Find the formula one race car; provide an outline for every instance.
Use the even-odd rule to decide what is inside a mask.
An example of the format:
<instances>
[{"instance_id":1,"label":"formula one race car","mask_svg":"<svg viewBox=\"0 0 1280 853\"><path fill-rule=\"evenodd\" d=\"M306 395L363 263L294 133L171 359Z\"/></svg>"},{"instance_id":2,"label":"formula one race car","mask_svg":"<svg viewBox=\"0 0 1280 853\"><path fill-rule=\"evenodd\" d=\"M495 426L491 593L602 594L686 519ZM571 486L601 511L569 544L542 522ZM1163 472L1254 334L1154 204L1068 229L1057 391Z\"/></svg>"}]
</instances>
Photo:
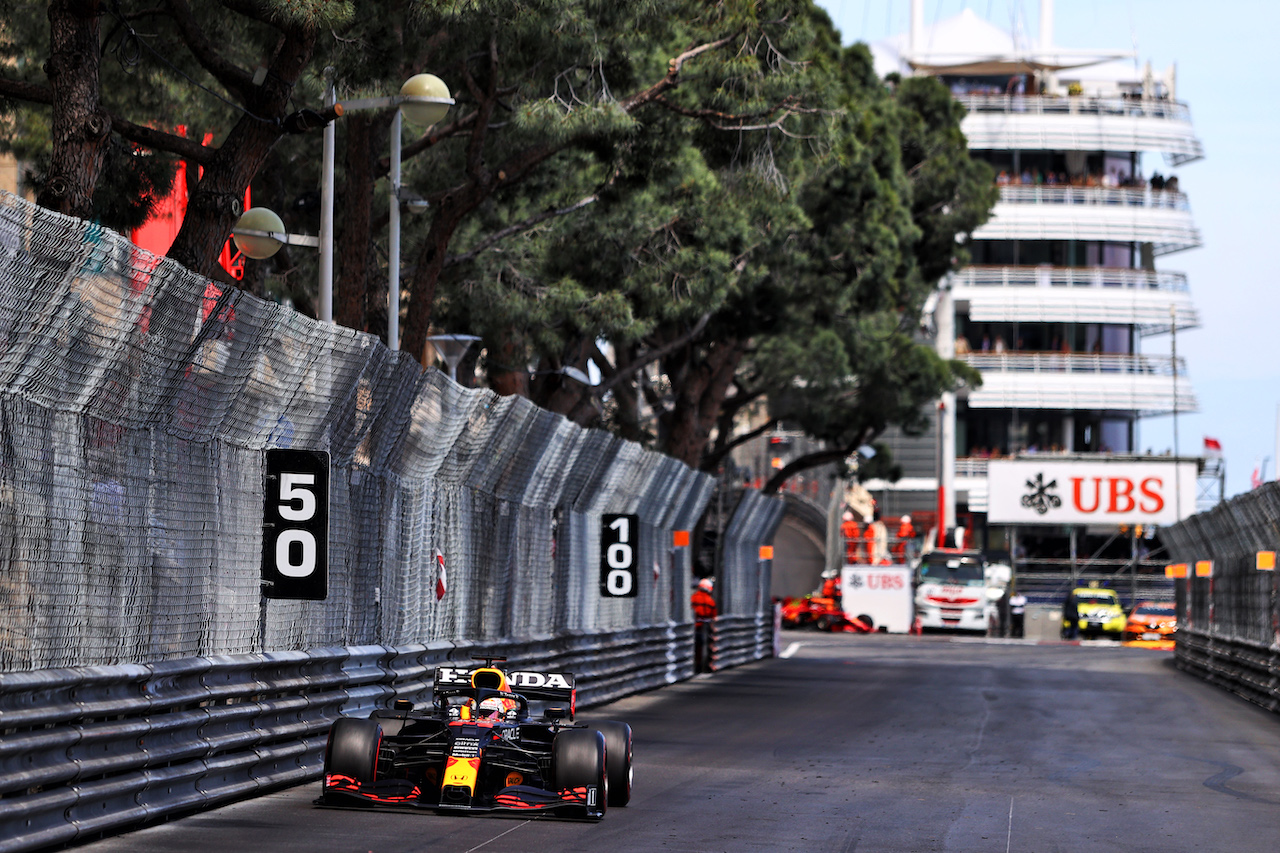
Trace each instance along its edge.
<instances>
[{"instance_id":1,"label":"formula one race car","mask_svg":"<svg viewBox=\"0 0 1280 853\"><path fill-rule=\"evenodd\" d=\"M410 701L397 700L392 711L375 711L368 719L340 718L331 727L325 754L323 791L316 804L330 806L393 806L434 810L441 814L499 811L546 811L560 816L600 820L609 806L622 807L630 801L632 774L632 731L627 723L612 721L587 726L575 723L575 681L572 672L503 671L493 665L503 657L477 656L485 665L474 668L437 667L433 691L433 708L418 712Z\"/></svg>"}]
</instances>

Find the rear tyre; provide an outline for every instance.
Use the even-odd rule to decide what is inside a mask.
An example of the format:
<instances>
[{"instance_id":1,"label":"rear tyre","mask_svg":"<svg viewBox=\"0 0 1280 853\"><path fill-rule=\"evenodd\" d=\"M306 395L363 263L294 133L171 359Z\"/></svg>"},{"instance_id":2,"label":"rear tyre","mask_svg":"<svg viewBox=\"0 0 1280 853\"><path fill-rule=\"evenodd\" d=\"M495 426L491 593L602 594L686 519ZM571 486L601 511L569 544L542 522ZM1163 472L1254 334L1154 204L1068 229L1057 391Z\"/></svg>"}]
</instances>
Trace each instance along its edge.
<instances>
[{"instance_id":1,"label":"rear tyre","mask_svg":"<svg viewBox=\"0 0 1280 853\"><path fill-rule=\"evenodd\" d=\"M593 726L604 736L606 751L606 772L608 784L608 807L626 807L631 797L632 779L632 752L633 740L631 727L627 723L618 721L606 721Z\"/></svg>"},{"instance_id":2,"label":"rear tyre","mask_svg":"<svg viewBox=\"0 0 1280 853\"><path fill-rule=\"evenodd\" d=\"M599 817L603 816L609 800L605 737L601 732L589 729L571 729L559 732L552 743L553 773L557 789L562 790L595 786L598 793L596 806L588 806L589 814L594 807Z\"/></svg>"},{"instance_id":3,"label":"rear tyre","mask_svg":"<svg viewBox=\"0 0 1280 853\"><path fill-rule=\"evenodd\" d=\"M378 750L382 737L382 728L375 720L348 718L339 718L331 727L325 755L324 768L325 775L343 775L354 779L361 784L371 783L376 780Z\"/></svg>"}]
</instances>

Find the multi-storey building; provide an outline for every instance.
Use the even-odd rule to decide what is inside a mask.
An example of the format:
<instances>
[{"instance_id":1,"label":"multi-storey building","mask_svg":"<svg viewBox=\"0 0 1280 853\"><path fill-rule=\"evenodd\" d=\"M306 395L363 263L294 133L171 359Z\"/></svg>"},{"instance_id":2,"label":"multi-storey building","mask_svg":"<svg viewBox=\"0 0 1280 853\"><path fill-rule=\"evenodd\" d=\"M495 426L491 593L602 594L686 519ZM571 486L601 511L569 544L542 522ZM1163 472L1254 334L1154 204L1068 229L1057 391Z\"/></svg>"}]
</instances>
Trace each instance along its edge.
<instances>
[{"instance_id":1,"label":"multi-storey building","mask_svg":"<svg viewBox=\"0 0 1280 853\"><path fill-rule=\"evenodd\" d=\"M943 283L934 317L939 353L964 360L982 373L982 386L941 400L937 432L921 438L889 437L908 475L896 484L870 484L886 513L926 513L941 503L948 527L969 522L993 548L1009 547L1007 533L986 525L989 460L1044 454L1085 461L1145 457L1139 427L1142 417L1194 411L1197 403L1184 365L1168 351L1144 352L1144 342L1198 325L1184 274L1164 268L1164 257L1201 244L1186 196L1179 188L1175 170L1203 156L1185 105L1177 101L1174 70L1158 75L1124 51L1066 50L1053 45L1051 0L1042 0L1039 39L1002 31L969 11L925 27L920 0L914 0L911 33L873 46L879 72L937 76L968 110L962 125L973 156L990 163L1001 191L992 218L972 235L971 264ZM1031 563L1039 551L1066 557L1068 535L1073 569L1078 535L1107 533L1098 524L1092 529L1042 528L1023 538Z\"/></svg>"}]
</instances>

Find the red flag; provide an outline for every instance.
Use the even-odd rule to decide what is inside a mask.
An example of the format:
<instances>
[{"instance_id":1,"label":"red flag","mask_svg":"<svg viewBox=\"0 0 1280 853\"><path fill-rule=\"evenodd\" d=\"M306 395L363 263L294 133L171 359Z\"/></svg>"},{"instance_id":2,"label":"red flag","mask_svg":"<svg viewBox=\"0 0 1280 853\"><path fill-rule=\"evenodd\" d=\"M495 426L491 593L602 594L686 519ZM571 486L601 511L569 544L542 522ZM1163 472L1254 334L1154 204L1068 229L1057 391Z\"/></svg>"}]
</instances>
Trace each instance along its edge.
<instances>
[{"instance_id":1,"label":"red flag","mask_svg":"<svg viewBox=\"0 0 1280 853\"><path fill-rule=\"evenodd\" d=\"M1218 439L1205 436L1204 439L1204 449L1206 452L1217 453L1221 453L1222 449Z\"/></svg>"},{"instance_id":2,"label":"red flag","mask_svg":"<svg viewBox=\"0 0 1280 853\"><path fill-rule=\"evenodd\" d=\"M437 601L439 601L446 595L446 571L444 557L441 551L437 548L435 551L435 556L438 568L438 573L435 592Z\"/></svg>"},{"instance_id":3,"label":"red flag","mask_svg":"<svg viewBox=\"0 0 1280 853\"><path fill-rule=\"evenodd\" d=\"M1254 469L1251 475L1251 489L1257 489L1262 485L1263 479L1262 481L1261 465L1260 465Z\"/></svg>"}]
</instances>

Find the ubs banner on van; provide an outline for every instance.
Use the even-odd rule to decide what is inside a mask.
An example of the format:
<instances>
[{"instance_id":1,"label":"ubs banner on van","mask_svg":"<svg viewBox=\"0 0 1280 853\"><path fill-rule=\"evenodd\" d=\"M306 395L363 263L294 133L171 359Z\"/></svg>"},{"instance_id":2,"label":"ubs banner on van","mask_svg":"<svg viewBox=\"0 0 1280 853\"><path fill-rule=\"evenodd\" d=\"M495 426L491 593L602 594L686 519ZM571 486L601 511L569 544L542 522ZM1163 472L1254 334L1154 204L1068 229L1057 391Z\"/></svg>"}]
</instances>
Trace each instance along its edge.
<instances>
[{"instance_id":1,"label":"ubs banner on van","mask_svg":"<svg viewBox=\"0 0 1280 853\"><path fill-rule=\"evenodd\" d=\"M999 524L1142 524L1171 525L1195 513L1197 469L1195 463L1152 460L1080 461L1048 458L1042 459L991 460L988 469L988 522Z\"/></svg>"}]
</instances>

